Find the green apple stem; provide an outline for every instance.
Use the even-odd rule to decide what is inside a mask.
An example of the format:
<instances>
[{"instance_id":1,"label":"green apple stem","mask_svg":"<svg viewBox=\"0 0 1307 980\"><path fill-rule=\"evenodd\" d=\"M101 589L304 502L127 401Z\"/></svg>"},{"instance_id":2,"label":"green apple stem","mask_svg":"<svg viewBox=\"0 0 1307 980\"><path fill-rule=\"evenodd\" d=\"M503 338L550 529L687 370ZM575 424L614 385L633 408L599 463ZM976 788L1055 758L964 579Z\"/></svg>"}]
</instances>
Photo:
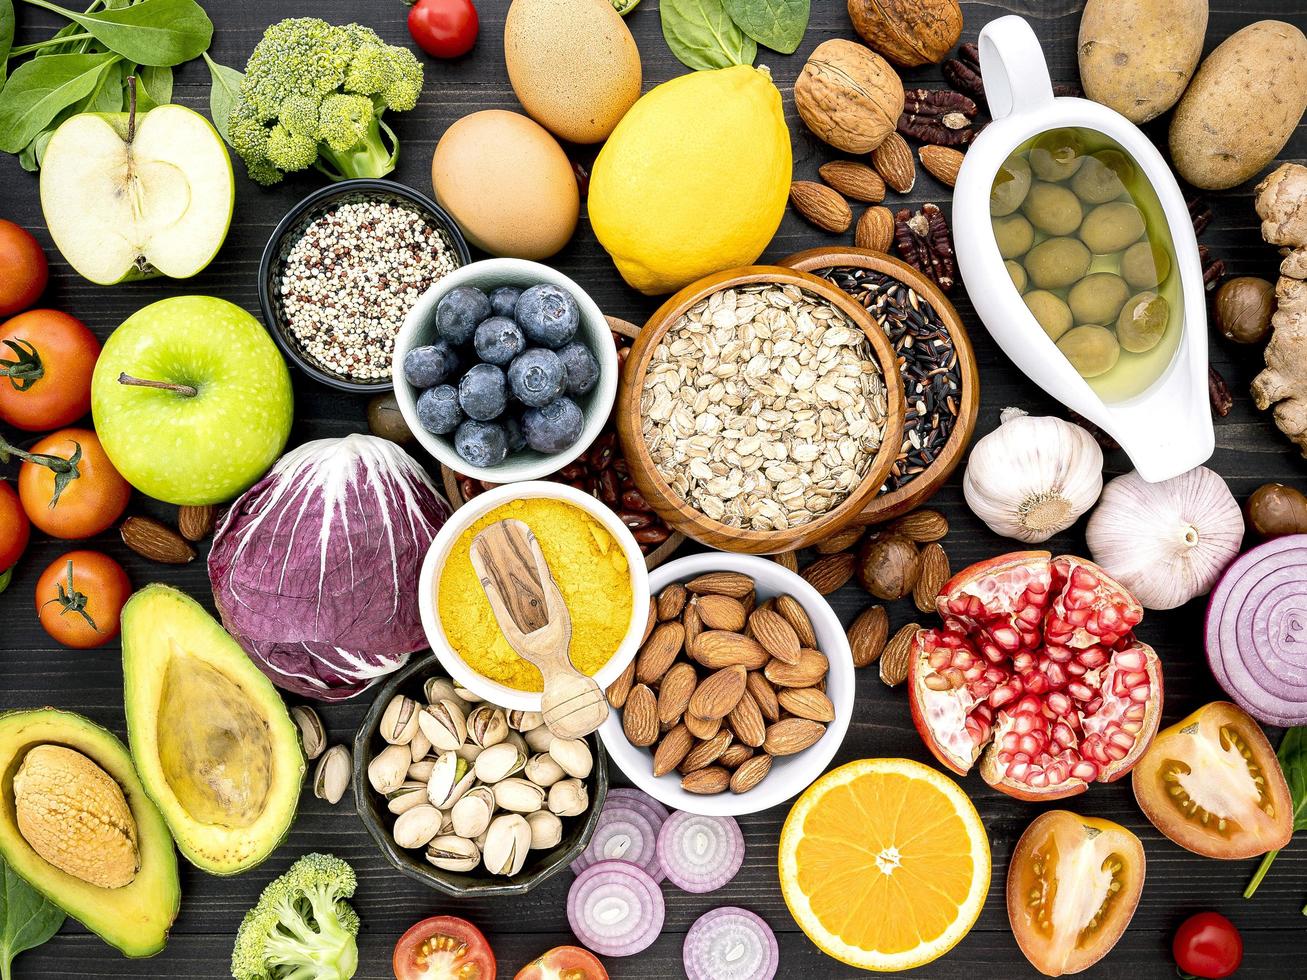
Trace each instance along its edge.
<instances>
[{"instance_id":1,"label":"green apple stem","mask_svg":"<svg viewBox=\"0 0 1307 980\"><path fill-rule=\"evenodd\" d=\"M129 114L126 143L130 145L134 141L137 105L137 88L135 75L129 75L126 79L126 83L129 95Z\"/></svg>"},{"instance_id":2,"label":"green apple stem","mask_svg":"<svg viewBox=\"0 0 1307 980\"><path fill-rule=\"evenodd\" d=\"M198 391L194 386L137 378L121 372L117 380L122 385L137 386L171 391L188 398L197 396Z\"/></svg>"}]
</instances>

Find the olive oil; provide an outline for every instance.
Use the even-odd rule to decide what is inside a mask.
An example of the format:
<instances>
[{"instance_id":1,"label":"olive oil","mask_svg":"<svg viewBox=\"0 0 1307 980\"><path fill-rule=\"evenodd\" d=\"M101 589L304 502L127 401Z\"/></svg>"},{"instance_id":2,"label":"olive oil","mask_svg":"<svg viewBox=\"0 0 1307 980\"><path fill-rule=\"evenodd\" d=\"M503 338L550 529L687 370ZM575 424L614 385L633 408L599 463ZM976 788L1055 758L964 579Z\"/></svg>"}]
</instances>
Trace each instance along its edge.
<instances>
[{"instance_id":1,"label":"olive oil","mask_svg":"<svg viewBox=\"0 0 1307 980\"><path fill-rule=\"evenodd\" d=\"M1014 150L996 176L991 191L991 220L998 246L1013 281L1034 316L1064 356L1105 402L1123 401L1142 393L1164 373L1179 346L1184 310L1174 246L1160 200L1141 168L1121 146L1102 133L1080 127L1042 132Z\"/></svg>"}]
</instances>

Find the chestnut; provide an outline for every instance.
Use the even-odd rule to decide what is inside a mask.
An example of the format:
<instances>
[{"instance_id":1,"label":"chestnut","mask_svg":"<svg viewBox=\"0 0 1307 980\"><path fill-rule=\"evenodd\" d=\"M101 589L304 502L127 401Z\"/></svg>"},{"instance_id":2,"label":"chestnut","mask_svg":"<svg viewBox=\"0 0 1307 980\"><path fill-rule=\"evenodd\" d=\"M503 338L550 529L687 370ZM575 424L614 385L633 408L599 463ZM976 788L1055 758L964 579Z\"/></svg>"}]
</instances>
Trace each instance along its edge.
<instances>
[{"instance_id":1,"label":"chestnut","mask_svg":"<svg viewBox=\"0 0 1307 980\"><path fill-rule=\"evenodd\" d=\"M1219 332L1228 339L1241 344L1251 344L1263 340L1269 331L1275 304L1274 298L1275 288L1269 281L1260 278L1244 276L1228 280L1217 290L1214 307L1215 321Z\"/></svg>"},{"instance_id":2,"label":"chestnut","mask_svg":"<svg viewBox=\"0 0 1307 980\"><path fill-rule=\"evenodd\" d=\"M1268 483L1257 488L1250 496L1245 505L1248 524L1260 536L1267 539L1291 534L1307 533L1307 496L1296 489L1279 483Z\"/></svg>"},{"instance_id":3,"label":"chestnut","mask_svg":"<svg viewBox=\"0 0 1307 980\"><path fill-rule=\"evenodd\" d=\"M877 533L868 538L860 550L856 567L858 579L863 588L877 598L888 601L896 600L911 592L920 574L920 555L917 545L904 535L893 533Z\"/></svg>"}]
</instances>

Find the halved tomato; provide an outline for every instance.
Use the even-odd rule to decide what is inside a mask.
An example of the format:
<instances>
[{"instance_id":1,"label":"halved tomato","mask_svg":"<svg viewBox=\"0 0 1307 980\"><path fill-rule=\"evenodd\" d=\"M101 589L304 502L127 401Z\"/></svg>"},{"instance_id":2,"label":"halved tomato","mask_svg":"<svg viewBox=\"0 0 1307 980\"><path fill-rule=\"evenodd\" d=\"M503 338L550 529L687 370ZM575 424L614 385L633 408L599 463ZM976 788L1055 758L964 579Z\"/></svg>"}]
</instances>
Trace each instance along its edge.
<instances>
[{"instance_id":1,"label":"halved tomato","mask_svg":"<svg viewBox=\"0 0 1307 980\"><path fill-rule=\"evenodd\" d=\"M514 980L608 980L609 974L597 957L587 950L576 946L559 946L551 949L522 968L515 976Z\"/></svg>"},{"instance_id":2,"label":"halved tomato","mask_svg":"<svg viewBox=\"0 0 1307 980\"><path fill-rule=\"evenodd\" d=\"M1166 836L1184 848L1205 856L1224 859L1243 859L1285 846L1293 833L1292 800L1277 756L1259 726L1248 714L1232 703L1219 701L1207 705L1158 734L1132 773L1135 798L1148 819Z\"/></svg>"},{"instance_id":3,"label":"halved tomato","mask_svg":"<svg viewBox=\"0 0 1307 980\"><path fill-rule=\"evenodd\" d=\"M1022 951L1035 968L1050 977L1081 972L1094 964L1113 948L1133 916L1143 888L1146 858L1140 841L1130 830L1107 820L1084 817L1066 810L1051 810L1036 818L1019 840L1010 862L1007 884L1007 905L1011 928Z\"/></svg>"},{"instance_id":4,"label":"halved tomato","mask_svg":"<svg viewBox=\"0 0 1307 980\"><path fill-rule=\"evenodd\" d=\"M391 963L397 980L493 980L496 976L496 960L484 935L475 925L461 918L450 916L435 916L420 921L405 932L396 945Z\"/></svg>"}]
</instances>

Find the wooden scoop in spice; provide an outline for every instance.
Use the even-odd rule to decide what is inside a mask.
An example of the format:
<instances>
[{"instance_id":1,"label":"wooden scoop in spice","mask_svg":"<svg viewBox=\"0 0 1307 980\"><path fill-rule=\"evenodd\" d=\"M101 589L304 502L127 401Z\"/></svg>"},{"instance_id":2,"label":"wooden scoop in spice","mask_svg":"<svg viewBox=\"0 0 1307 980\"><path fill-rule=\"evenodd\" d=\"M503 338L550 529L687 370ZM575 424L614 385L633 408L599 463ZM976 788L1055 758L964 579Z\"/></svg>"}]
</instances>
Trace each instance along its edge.
<instances>
[{"instance_id":1,"label":"wooden scoop in spice","mask_svg":"<svg viewBox=\"0 0 1307 980\"><path fill-rule=\"evenodd\" d=\"M571 617L534 534L524 522L504 519L479 532L472 542L469 556L503 634L514 651L541 671L544 685L541 706L545 724L559 738L576 739L595 731L608 715L608 703L594 679L577 671L570 661Z\"/></svg>"}]
</instances>

